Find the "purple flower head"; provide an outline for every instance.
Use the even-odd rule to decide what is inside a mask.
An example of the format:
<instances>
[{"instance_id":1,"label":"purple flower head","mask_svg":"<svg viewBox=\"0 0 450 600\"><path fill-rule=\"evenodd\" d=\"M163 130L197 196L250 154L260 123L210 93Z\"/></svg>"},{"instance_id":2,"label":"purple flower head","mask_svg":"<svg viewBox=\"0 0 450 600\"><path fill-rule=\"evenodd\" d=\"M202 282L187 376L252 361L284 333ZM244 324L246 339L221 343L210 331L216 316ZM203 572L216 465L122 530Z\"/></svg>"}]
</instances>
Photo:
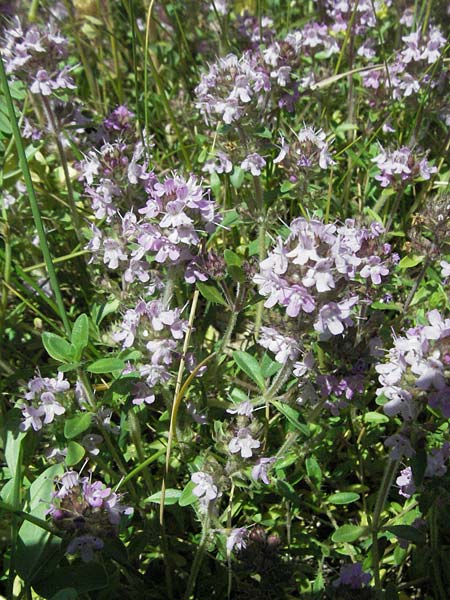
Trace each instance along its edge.
<instances>
[{"instance_id":1,"label":"purple flower head","mask_svg":"<svg viewBox=\"0 0 450 600\"><path fill-rule=\"evenodd\" d=\"M123 132L131 128L134 115L125 105L120 105L110 113L103 123L106 130L111 130L119 132Z\"/></svg>"},{"instance_id":2,"label":"purple flower head","mask_svg":"<svg viewBox=\"0 0 450 600\"><path fill-rule=\"evenodd\" d=\"M342 585L348 586L352 589L360 589L368 585L371 579L371 574L363 571L361 563L356 563L349 565L345 565L341 568L339 578L333 582L333 587L338 587Z\"/></svg>"}]
</instances>

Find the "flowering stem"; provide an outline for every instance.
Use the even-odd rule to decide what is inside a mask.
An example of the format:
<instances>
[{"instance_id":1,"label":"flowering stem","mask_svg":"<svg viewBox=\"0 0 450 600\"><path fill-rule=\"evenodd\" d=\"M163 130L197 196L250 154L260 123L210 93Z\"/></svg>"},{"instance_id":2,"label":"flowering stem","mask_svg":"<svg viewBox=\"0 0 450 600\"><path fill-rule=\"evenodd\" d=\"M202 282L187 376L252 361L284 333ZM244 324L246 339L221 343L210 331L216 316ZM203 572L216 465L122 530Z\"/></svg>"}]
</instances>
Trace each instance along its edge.
<instances>
[{"instance_id":1,"label":"flowering stem","mask_svg":"<svg viewBox=\"0 0 450 600\"><path fill-rule=\"evenodd\" d=\"M18 125L3 63L3 59L0 55L0 86L3 92L16 145L20 166L25 183L35 225L39 240L40 246L44 259L60 317L67 335L70 336L71 328L66 312L59 285L48 244L37 200L34 189L22 139Z\"/></svg>"},{"instance_id":2,"label":"flowering stem","mask_svg":"<svg viewBox=\"0 0 450 600\"><path fill-rule=\"evenodd\" d=\"M379 532L381 516L398 465L398 460L389 459L386 466L376 502L371 526L372 534L372 564L374 572L375 586L377 593L381 599L382 591L380 573L380 555L378 541L378 532Z\"/></svg>"},{"instance_id":3,"label":"flowering stem","mask_svg":"<svg viewBox=\"0 0 450 600\"><path fill-rule=\"evenodd\" d=\"M260 263L265 258L266 250L265 245L266 223L264 208L264 201L263 190L261 184L260 177L254 176L253 179L256 201L256 205L258 216L258 254ZM258 302L255 319L255 338L259 338L259 333L262 323L262 318L264 307L263 302Z\"/></svg>"}]
</instances>

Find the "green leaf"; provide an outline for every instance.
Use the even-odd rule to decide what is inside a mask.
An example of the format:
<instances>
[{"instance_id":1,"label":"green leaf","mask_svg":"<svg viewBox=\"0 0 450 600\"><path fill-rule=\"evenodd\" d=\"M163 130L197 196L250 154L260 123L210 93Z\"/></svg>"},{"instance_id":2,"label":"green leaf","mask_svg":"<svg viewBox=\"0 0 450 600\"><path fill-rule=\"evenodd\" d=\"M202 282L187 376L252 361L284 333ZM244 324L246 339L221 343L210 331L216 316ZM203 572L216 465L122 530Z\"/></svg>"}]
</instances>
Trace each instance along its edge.
<instances>
[{"instance_id":1,"label":"green leaf","mask_svg":"<svg viewBox=\"0 0 450 600\"><path fill-rule=\"evenodd\" d=\"M386 303L378 301L371 303L371 308L375 310L393 311L402 312L403 310L403 305L400 303L396 303L390 302Z\"/></svg>"},{"instance_id":2,"label":"green leaf","mask_svg":"<svg viewBox=\"0 0 450 600\"><path fill-rule=\"evenodd\" d=\"M225 249L224 254L224 259L228 267L229 266L241 266L242 264L242 260L236 253L231 250L227 249Z\"/></svg>"},{"instance_id":3,"label":"green leaf","mask_svg":"<svg viewBox=\"0 0 450 600\"><path fill-rule=\"evenodd\" d=\"M39 595L47 598L53 596L57 593L68 588L72 588L76 590L79 595L105 588L108 584L108 575L102 564L94 561L86 564L76 564L56 569L50 574L40 581L35 583L33 587Z\"/></svg>"},{"instance_id":4,"label":"green leaf","mask_svg":"<svg viewBox=\"0 0 450 600\"><path fill-rule=\"evenodd\" d=\"M217 173L213 172L210 177L210 186L215 196L218 196L220 192L221 184L220 179Z\"/></svg>"},{"instance_id":5,"label":"green leaf","mask_svg":"<svg viewBox=\"0 0 450 600\"><path fill-rule=\"evenodd\" d=\"M74 361L75 349L71 344L61 337L55 334L47 332L44 332L42 336L43 344L48 354L54 359L64 363L69 363Z\"/></svg>"},{"instance_id":6,"label":"green leaf","mask_svg":"<svg viewBox=\"0 0 450 600\"><path fill-rule=\"evenodd\" d=\"M340 527L335 531L331 537L332 541L336 543L349 543L354 541L358 539L364 535L368 532L368 528L360 526L347 524Z\"/></svg>"},{"instance_id":7,"label":"green leaf","mask_svg":"<svg viewBox=\"0 0 450 600\"><path fill-rule=\"evenodd\" d=\"M410 461L412 472L414 482L417 487L421 485L424 478L427 465L427 454L426 450L422 448L416 452Z\"/></svg>"},{"instance_id":8,"label":"green leaf","mask_svg":"<svg viewBox=\"0 0 450 600\"><path fill-rule=\"evenodd\" d=\"M296 184L288 181L287 181L283 183L280 188L280 193L283 194L288 192L294 188L295 188Z\"/></svg>"},{"instance_id":9,"label":"green leaf","mask_svg":"<svg viewBox=\"0 0 450 600\"><path fill-rule=\"evenodd\" d=\"M30 503L29 507L32 514L40 518L44 518L48 507L45 501L50 501L52 493L54 489L54 482L56 477L63 474L64 468L62 464L57 464L49 467L43 471L31 485L29 491Z\"/></svg>"},{"instance_id":10,"label":"green leaf","mask_svg":"<svg viewBox=\"0 0 450 600\"><path fill-rule=\"evenodd\" d=\"M196 283L197 288L201 294L206 300L215 304L220 304L226 306L228 306L227 302L223 298L217 288L211 285L199 282Z\"/></svg>"},{"instance_id":11,"label":"green leaf","mask_svg":"<svg viewBox=\"0 0 450 600\"><path fill-rule=\"evenodd\" d=\"M81 362L76 362L74 363L69 363L63 364L58 367L58 372L66 373L77 369L81 366Z\"/></svg>"},{"instance_id":12,"label":"green leaf","mask_svg":"<svg viewBox=\"0 0 450 600\"><path fill-rule=\"evenodd\" d=\"M352 503L358 500L360 496L356 493L352 492L340 492L330 495L327 499L327 503L332 504L339 505L343 505Z\"/></svg>"},{"instance_id":13,"label":"green leaf","mask_svg":"<svg viewBox=\"0 0 450 600\"><path fill-rule=\"evenodd\" d=\"M170 488L165 490L164 505L173 505L177 503L182 495L182 491L177 489L172 489ZM152 502L157 504L161 504L161 491L160 491L148 497L145 501L148 502Z\"/></svg>"},{"instance_id":14,"label":"green leaf","mask_svg":"<svg viewBox=\"0 0 450 600\"><path fill-rule=\"evenodd\" d=\"M313 480L320 484L322 480L322 473L321 469L317 460L313 455L305 459L305 464L308 476Z\"/></svg>"},{"instance_id":15,"label":"green leaf","mask_svg":"<svg viewBox=\"0 0 450 600\"><path fill-rule=\"evenodd\" d=\"M276 401L272 401L271 403L280 413L284 415L287 420L300 432L306 437L310 437L310 432L308 428L305 424L299 422L299 412L292 407L286 404Z\"/></svg>"},{"instance_id":16,"label":"green leaf","mask_svg":"<svg viewBox=\"0 0 450 600\"><path fill-rule=\"evenodd\" d=\"M405 269L412 268L418 265L423 261L424 257L425 256L419 255L410 255L402 258L398 264L399 269Z\"/></svg>"},{"instance_id":17,"label":"green leaf","mask_svg":"<svg viewBox=\"0 0 450 600\"><path fill-rule=\"evenodd\" d=\"M70 419L65 422L64 430L64 434L67 439L71 439L76 437L88 429L91 425L91 413L84 413Z\"/></svg>"},{"instance_id":18,"label":"green leaf","mask_svg":"<svg viewBox=\"0 0 450 600\"><path fill-rule=\"evenodd\" d=\"M233 186L235 189L239 189L242 185L245 177L245 173L239 166L235 166L233 172L230 177L230 181Z\"/></svg>"},{"instance_id":19,"label":"green leaf","mask_svg":"<svg viewBox=\"0 0 450 600\"><path fill-rule=\"evenodd\" d=\"M233 351L233 357L236 363L262 390L265 390L265 382L260 365L254 356L244 351Z\"/></svg>"},{"instance_id":20,"label":"green leaf","mask_svg":"<svg viewBox=\"0 0 450 600\"><path fill-rule=\"evenodd\" d=\"M279 479L276 483L277 490L282 496L288 500L294 504L292 505L299 507L301 504L299 496L296 492L292 485L286 481Z\"/></svg>"},{"instance_id":21,"label":"green leaf","mask_svg":"<svg viewBox=\"0 0 450 600\"><path fill-rule=\"evenodd\" d=\"M67 466L71 466L75 465L82 460L85 455L85 448L76 442L74 441L70 441L67 448L67 453L66 457L65 462Z\"/></svg>"},{"instance_id":22,"label":"green leaf","mask_svg":"<svg viewBox=\"0 0 450 600\"><path fill-rule=\"evenodd\" d=\"M94 305L91 312L93 320L98 327L105 318L110 314L114 313L118 310L120 306L120 302L117 298L111 301L100 305Z\"/></svg>"},{"instance_id":23,"label":"green leaf","mask_svg":"<svg viewBox=\"0 0 450 600\"><path fill-rule=\"evenodd\" d=\"M373 411L368 411L370 412L365 413L363 418L364 422L378 424L385 423L389 422L389 418L387 415Z\"/></svg>"},{"instance_id":24,"label":"green leaf","mask_svg":"<svg viewBox=\"0 0 450 600\"><path fill-rule=\"evenodd\" d=\"M78 594L75 588L69 587L71 588L65 588L56 593L54 596L52 596L50 600L77 600L78 596Z\"/></svg>"},{"instance_id":25,"label":"green leaf","mask_svg":"<svg viewBox=\"0 0 450 600\"><path fill-rule=\"evenodd\" d=\"M196 486L195 482L189 481L183 490L179 498L178 503L181 507L187 506L192 504L199 498L193 494L193 490Z\"/></svg>"},{"instance_id":26,"label":"green leaf","mask_svg":"<svg viewBox=\"0 0 450 600\"><path fill-rule=\"evenodd\" d=\"M409 525L398 525L394 526L391 526L384 528L388 531L393 534L400 539L404 539L413 543L421 545L425 543L425 537L424 533L416 528Z\"/></svg>"},{"instance_id":27,"label":"green leaf","mask_svg":"<svg viewBox=\"0 0 450 600\"><path fill-rule=\"evenodd\" d=\"M6 134L11 134L12 132L11 126L9 118L4 112L0 110L0 131Z\"/></svg>"},{"instance_id":28,"label":"green leaf","mask_svg":"<svg viewBox=\"0 0 450 600\"><path fill-rule=\"evenodd\" d=\"M227 270L229 274L235 282L242 283L245 281L246 277L245 273L242 268L235 265L230 265Z\"/></svg>"},{"instance_id":29,"label":"green leaf","mask_svg":"<svg viewBox=\"0 0 450 600\"><path fill-rule=\"evenodd\" d=\"M74 324L71 335L71 341L72 345L76 348L76 359L80 359L82 351L88 344L89 336L89 320L86 314L81 314L77 319Z\"/></svg>"},{"instance_id":30,"label":"green leaf","mask_svg":"<svg viewBox=\"0 0 450 600\"><path fill-rule=\"evenodd\" d=\"M98 374L111 373L115 371L122 371L126 366L124 361L120 359L116 358L104 358L98 360L91 364L87 367L87 371L93 373Z\"/></svg>"}]
</instances>

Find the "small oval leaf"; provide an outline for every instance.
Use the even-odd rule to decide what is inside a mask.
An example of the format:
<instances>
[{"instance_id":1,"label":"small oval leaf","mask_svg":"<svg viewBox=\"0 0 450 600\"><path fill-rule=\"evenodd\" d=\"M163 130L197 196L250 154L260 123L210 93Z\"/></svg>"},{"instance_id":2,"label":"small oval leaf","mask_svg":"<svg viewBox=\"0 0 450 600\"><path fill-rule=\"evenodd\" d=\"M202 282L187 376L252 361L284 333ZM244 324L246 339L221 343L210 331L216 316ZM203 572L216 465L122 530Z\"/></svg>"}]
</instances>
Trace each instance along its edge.
<instances>
[{"instance_id":1,"label":"small oval leaf","mask_svg":"<svg viewBox=\"0 0 450 600\"><path fill-rule=\"evenodd\" d=\"M172 505L177 503L182 495L182 491L177 489L169 489L171 488L165 490L164 505ZM152 502L157 504L161 504L161 490L146 499L146 502Z\"/></svg>"},{"instance_id":2,"label":"small oval leaf","mask_svg":"<svg viewBox=\"0 0 450 600\"><path fill-rule=\"evenodd\" d=\"M341 492L330 495L327 500L327 503L332 504L340 505L349 504L358 500L359 500L360 495L354 492Z\"/></svg>"},{"instance_id":3,"label":"small oval leaf","mask_svg":"<svg viewBox=\"0 0 450 600\"><path fill-rule=\"evenodd\" d=\"M334 532L331 538L333 542L340 543L349 543L354 541L366 534L369 528L360 526L347 524L340 527Z\"/></svg>"},{"instance_id":4,"label":"small oval leaf","mask_svg":"<svg viewBox=\"0 0 450 600\"><path fill-rule=\"evenodd\" d=\"M92 373L99 374L110 373L116 371L123 370L126 366L124 361L120 359L116 358L104 358L98 360L91 364L87 367L87 371Z\"/></svg>"},{"instance_id":5,"label":"small oval leaf","mask_svg":"<svg viewBox=\"0 0 450 600\"><path fill-rule=\"evenodd\" d=\"M44 332L42 336L43 344L48 354L54 359L64 363L68 363L73 362L75 351L73 346L63 338L55 334L47 332Z\"/></svg>"},{"instance_id":6,"label":"small oval leaf","mask_svg":"<svg viewBox=\"0 0 450 600\"><path fill-rule=\"evenodd\" d=\"M71 439L76 437L82 433L90 427L91 423L91 413L84 413L66 421L64 428L64 434L67 439Z\"/></svg>"},{"instance_id":7,"label":"small oval leaf","mask_svg":"<svg viewBox=\"0 0 450 600\"><path fill-rule=\"evenodd\" d=\"M82 460L85 455L85 448L76 442L74 441L70 441L67 448L67 453L65 461L67 466L71 466L75 465Z\"/></svg>"}]
</instances>

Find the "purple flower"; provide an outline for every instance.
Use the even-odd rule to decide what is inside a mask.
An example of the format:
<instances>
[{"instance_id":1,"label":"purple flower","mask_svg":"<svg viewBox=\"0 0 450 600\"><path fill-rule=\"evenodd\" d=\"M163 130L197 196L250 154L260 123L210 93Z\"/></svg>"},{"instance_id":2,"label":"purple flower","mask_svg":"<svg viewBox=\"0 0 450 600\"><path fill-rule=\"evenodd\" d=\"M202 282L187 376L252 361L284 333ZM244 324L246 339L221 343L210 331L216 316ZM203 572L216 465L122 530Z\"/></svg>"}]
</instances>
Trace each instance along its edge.
<instances>
[{"instance_id":1,"label":"purple flower","mask_svg":"<svg viewBox=\"0 0 450 600\"><path fill-rule=\"evenodd\" d=\"M241 549L245 548L248 535L247 529L243 527L241 528L236 528L231 530L227 537L226 546L228 553L231 553L235 549L241 550Z\"/></svg>"},{"instance_id":2,"label":"purple flower","mask_svg":"<svg viewBox=\"0 0 450 600\"><path fill-rule=\"evenodd\" d=\"M343 585L349 586L352 589L360 589L368 585L371 579L371 574L363 571L361 563L356 563L349 565L345 565L341 568L339 578L333 582L333 586L336 587Z\"/></svg>"},{"instance_id":3,"label":"purple flower","mask_svg":"<svg viewBox=\"0 0 450 600\"><path fill-rule=\"evenodd\" d=\"M377 256L370 256L367 263L361 270L360 273L361 277L366 278L370 277L373 284L377 285L381 284L381 277L389 274L389 269L381 263L381 258Z\"/></svg>"},{"instance_id":4,"label":"purple flower","mask_svg":"<svg viewBox=\"0 0 450 600\"><path fill-rule=\"evenodd\" d=\"M358 302L358 297L355 296L351 298L337 303L333 302L326 304L320 309L317 321L314 324L314 329L320 333L322 339L329 339L333 335L338 335L342 334L346 326L351 326L353 322L350 317L352 307Z\"/></svg>"},{"instance_id":5,"label":"purple flower","mask_svg":"<svg viewBox=\"0 0 450 600\"><path fill-rule=\"evenodd\" d=\"M254 153L247 156L241 164L241 168L245 171L250 171L253 176L261 176L261 170L265 167L266 163L265 159L258 154Z\"/></svg>"},{"instance_id":6,"label":"purple flower","mask_svg":"<svg viewBox=\"0 0 450 600\"><path fill-rule=\"evenodd\" d=\"M416 491L416 487L413 480L412 471L411 467L406 467L405 469L401 470L400 475L396 478L396 483L399 487L399 494L409 499Z\"/></svg>"},{"instance_id":7,"label":"purple flower","mask_svg":"<svg viewBox=\"0 0 450 600\"><path fill-rule=\"evenodd\" d=\"M75 554L79 553L81 557L84 562L89 562L93 560L94 556L94 551L102 549L104 545L103 541L99 538L95 536L89 535L84 535L75 538L70 542L67 548L66 552L69 554Z\"/></svg>"},{"instance_id":8,"label":"purple flower","mask_svg":"<svg viewBox=\"0 0 450 600\"><path fill-rule=\"evenodd\" d=\"M262 457L258 461L252 469L252 478L256 481L260 480L267 485L270 483L268 476L268 471L271 465L276 461L275 457L266 458Z\"/></svg>"},{"instance_id":9,"label":"purple flower","mask_svg":"<svg viewBox=\"0 0 450 600\"><path fill-rule=\"evenodd\" d=\"M292 337L281 335L276 329L262 326L260 331L261 331L260 337L257 343L262 347L266 348L275 354L275 360L282 364L289 360L294 360L298 357L299 349L298 342Z\"/></svg>"},{"instance_id":10,"label":"purple flower","mask_svg":"<svg viewBox=\"0 0 450 600\"><path fill-rule=\"evenodd\" d=\"M444 278L450 277L450 263L444 260L440 262L440 265L442 269L441 273L441 277Z\"/></svg>"},{"instance_id":11,"label":"purple flower","mask_svg":"<svg viewBox=\"0 0 450 600\"><path fill-rule=\"evenodd\" d=\"M249 458L253 455L253 450L259 448L261 444L251 436L250 431L246 428L242 428L238 430L238 431L236 436L231 439L228 446L229 449L232 454L238 453L240 452L242 458Z\"/></svg>"},{"instance_id":12,"label":"purple flower","mask_svg":"<svg viewBox=\"0 0 450 600\"><path fill-rule=\"evenodd\" d=\"M201 502L207 504L218 497L219 493L218 488L214 483L213 478L208 474L204 472L200 471L191 475L192 482L196 484L192 491L194 495L198 497Z\"/></svg>"}]
</instances>

